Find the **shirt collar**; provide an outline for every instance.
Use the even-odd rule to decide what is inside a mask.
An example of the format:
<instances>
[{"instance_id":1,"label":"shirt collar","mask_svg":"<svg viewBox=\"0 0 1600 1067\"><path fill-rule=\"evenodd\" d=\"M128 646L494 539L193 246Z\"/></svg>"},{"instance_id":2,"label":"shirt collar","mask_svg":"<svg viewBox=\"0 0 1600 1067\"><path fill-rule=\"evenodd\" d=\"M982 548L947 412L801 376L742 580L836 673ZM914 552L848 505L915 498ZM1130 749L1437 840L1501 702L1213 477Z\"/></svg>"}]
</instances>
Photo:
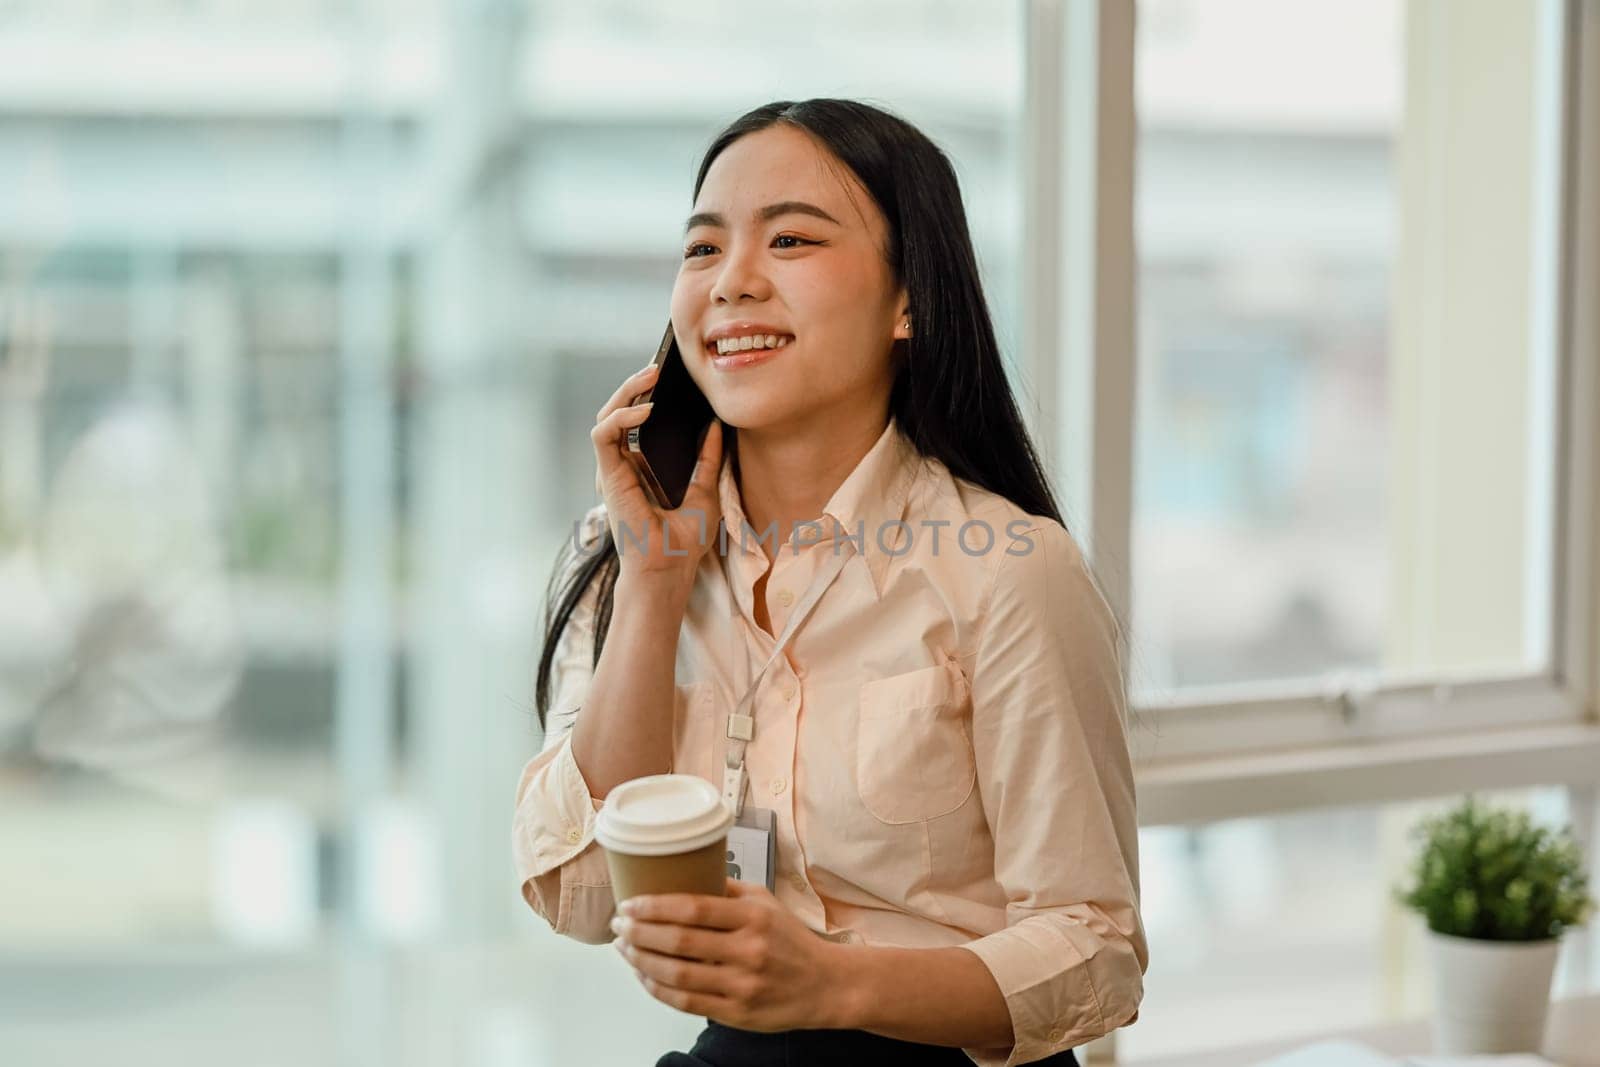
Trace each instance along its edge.
<instances>
[{"instance_id":1,"label":"shirt collar","mask_svg":"<svg viewBox=\"0 0 1600 1067\"><path fill-rule=\"evenodd\" d=\"M902 553L908 532L894 525L902 521L916 476L922 465L919 455L892 415L878 439L827 501L820 519L823 525L821 544L830 544L829 538L850 536L855 549L863 555L871 576L874 596L881 596L885 572L892 557ZM746 521L730 457L725 454L718 482L719 499L730 548L741 543L738 535ZM747 539L744 546L747 551L759 552L759 548Z\"/></svg>"}]
</instances>

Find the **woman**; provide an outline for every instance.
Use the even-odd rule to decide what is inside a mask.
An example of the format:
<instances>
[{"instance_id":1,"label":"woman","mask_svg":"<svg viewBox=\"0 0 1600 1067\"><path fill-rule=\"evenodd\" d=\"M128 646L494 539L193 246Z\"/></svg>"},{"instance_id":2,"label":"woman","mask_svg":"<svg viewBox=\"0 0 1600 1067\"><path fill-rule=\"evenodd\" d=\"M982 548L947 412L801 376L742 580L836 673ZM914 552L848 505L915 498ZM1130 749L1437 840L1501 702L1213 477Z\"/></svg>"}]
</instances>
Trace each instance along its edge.
<instances>
[{"instance_id":1,"label":"woman","mask_svg":"<svg viewBox=\"0 0 1600 1067\"><path fill-rule=\"evenodd\" d=\"M524 898L559 932L591 944L612 940L654 998L709 1021L690 1052L664 1054L656 1067L861 1063L1075 1064L1071 1048L1136 1020L1148 954L1138 907L1136 820L1116 625L1056 507L1007 386L952 168L938 147L906 122L858 102L821 99L768 104L739 118L712 143L698 173L670 314L688 369L717 412L681 509L654 509L624 456L626 432L649 417L648 406L629 404L653 379L648 368L626 379L598 413L593 435L603 504L589 512L570 563L558 570L537 695L547 741L519 782L514 843ZM776 812L776 887L729 879L725 898L675 893L630 899L618 914L592 825L604 797L621 781L671 770L722 783L733 707L752 679L757 684L739 801ZM809 610L778 657L760 674L792 615Z\"/></svg>"}]
</instances>

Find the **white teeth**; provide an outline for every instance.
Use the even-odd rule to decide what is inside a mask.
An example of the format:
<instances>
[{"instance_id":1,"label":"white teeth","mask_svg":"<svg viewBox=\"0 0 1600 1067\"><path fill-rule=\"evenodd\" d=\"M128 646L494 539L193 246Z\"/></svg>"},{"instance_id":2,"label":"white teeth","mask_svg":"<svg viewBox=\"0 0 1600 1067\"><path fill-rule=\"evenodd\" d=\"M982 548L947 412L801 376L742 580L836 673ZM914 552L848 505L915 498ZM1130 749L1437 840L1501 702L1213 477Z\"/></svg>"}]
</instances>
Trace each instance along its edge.
<instances>
[{"instance_id":1,"label":"white teeth","mask_svg":"<svg viewBox=\"0 0 1600 1067\"><path fill-rule=\"evenodd\" d=\"M770 334L766 335L748 335L737 338L723 338L715 342L717 354L767 348L780 348L787 344L790 338L782 335Z\"/></svg>"}]
</instances>

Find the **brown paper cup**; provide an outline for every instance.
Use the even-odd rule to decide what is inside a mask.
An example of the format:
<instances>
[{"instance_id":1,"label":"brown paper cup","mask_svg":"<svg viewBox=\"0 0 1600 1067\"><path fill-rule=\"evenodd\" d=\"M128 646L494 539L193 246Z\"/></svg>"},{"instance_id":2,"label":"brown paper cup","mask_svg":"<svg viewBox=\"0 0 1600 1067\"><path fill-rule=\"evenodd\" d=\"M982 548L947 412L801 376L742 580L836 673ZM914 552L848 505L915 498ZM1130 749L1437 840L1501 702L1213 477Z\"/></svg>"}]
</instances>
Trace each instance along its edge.
<instances>
[{"instance_id":1,"label":"brown paper cup","mask_svg":"<svg viewBox=\"0 0 1600 1067\"><path fill-rule=\"evenodd\" d=\"M625 782L611 791L597 816L595 835L605 853L616 903L637 895L680 892L724 896L727 873L726 840L734 819L715 786L695 775L666 774L648 776Z\"/></svg>"}]
</instances>

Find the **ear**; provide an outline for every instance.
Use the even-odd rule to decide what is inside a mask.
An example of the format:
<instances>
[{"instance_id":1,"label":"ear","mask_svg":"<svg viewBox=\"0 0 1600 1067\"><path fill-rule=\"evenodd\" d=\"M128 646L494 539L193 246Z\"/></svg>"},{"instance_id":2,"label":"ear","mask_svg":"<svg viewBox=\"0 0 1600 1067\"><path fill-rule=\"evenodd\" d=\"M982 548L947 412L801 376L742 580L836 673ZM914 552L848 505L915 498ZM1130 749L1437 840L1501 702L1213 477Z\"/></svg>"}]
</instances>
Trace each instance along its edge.
<instances>
[{"instance_id":1,"label":"ear","mask_svg":"<svg viewBox=\"0 0 1600 1067\"><path fill-rule=\"evenodd\" d=\"M895 318L892 335L893 339L898 340L908 339L912 336L914 324L911 319L909 302L906 293L902 289L897 302L899 310Z\"/></svg>"}]
</instances>

